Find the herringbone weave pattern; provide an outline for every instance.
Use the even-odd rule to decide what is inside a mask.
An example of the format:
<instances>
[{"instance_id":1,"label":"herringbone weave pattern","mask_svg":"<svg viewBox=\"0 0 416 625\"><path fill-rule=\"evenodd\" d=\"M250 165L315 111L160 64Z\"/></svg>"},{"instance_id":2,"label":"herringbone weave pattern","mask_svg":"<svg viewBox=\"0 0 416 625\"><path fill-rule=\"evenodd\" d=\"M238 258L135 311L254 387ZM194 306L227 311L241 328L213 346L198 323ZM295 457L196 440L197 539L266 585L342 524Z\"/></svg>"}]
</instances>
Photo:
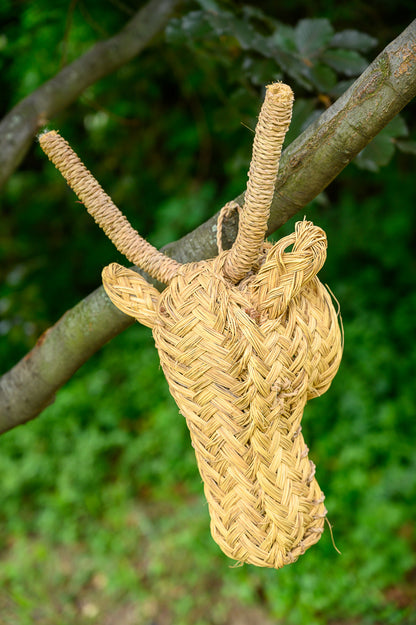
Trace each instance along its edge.
<instances>
[{"instance_id":1,"label":"herringbone weave pattern","mask_svg":"<svg viewBox=\"0 0 416 625\"><path fill-rule=\"evenodd\" d=\"M294 560L321 537L325 516L324 497L314 476L315 471L301 432L301 420L306 400L325 392L338 368L342 350L338 319L329 294L315 275L325 260L326 239L322 230L303 220L296 225L296 233L265 249L265 259L258 272L238 285L231 284L223 275L222 270L227 251L214 260L184 266L161 295L150 324L147 309L137 288L137 281L142 280L142 290L153 289L134 272L114 264L104 269L103 283L109 296L117 306L152 328L161 363L172 394L188 424L210 511L212 535L223 551L238 561L278 568ZM292 243L293 251L284 251Z\"/></svg>"},{"instance_id":2,"label":"herringbone weave pattern","mask_svg":"<svg viewBox=\"0 0 416 625\"><path fill-rule=\"evenodd\" d=\"M308 221L298 222L294 233L272 246L264 241L283 140L290 122L293 94L288 86L276 82L268 88L257 126L247 188L236 241L231 250L221 251L215 259L182 265L158 252L134 230L68 145L57 133L51 132L40 137L41 145L112 241L127 257L167 285L162 295L135 271L113 264L103 270L103 284L113 304L152 329L161 362L171 392L188 424L210 511L212 535L224 552L237 561L278 568L294 560L321 537L326 512L323 495L315 478L315 471L301 432L301 418L307 400L323 393L329 386L339 366L342 350L342 337L336 313L329 293L316 277L326 258L326 238L323 231ZM228 204L220 214L219 227L233 205Z\"/></svg>"}]
</instances>

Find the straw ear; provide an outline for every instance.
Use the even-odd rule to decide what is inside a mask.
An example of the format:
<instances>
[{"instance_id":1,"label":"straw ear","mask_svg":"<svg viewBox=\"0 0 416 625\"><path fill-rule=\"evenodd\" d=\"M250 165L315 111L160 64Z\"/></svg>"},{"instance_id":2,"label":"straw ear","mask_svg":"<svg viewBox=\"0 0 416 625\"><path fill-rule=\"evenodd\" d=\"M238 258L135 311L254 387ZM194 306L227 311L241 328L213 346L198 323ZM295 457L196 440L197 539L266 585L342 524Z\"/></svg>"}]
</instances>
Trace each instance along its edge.
<instances>
[{"instance_id":1,"label":"straw ear","mask_svg":"<svg viewBox=\"0 0 416 625\"><path fill-rule=\"evenodd\" d=\"M124 267L116 263L113 263L103 269L102 276L104 289L114 305L126 314L135 318L141 323L151 328L154 326L160 293L141 276L133 270Z\"/></svg>"}]
</instances>

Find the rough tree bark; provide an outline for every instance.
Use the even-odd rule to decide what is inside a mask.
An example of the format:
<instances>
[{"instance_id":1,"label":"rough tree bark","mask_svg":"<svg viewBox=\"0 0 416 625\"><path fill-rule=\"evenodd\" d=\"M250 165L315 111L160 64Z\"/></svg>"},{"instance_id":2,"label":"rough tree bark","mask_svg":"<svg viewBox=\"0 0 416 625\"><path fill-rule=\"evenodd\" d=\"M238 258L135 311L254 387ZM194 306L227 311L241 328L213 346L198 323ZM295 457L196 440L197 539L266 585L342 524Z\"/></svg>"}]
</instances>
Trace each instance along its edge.
<instances>
[{"instance_id":1,"label":"rough tree bark","mask_svg":"<svg viewBox=\"0 0 416 625\"><path fill-rule=\"evenodd\" d=\"M69 105L89 86L114 71L139 54L165 25L180 0L150 0L150 2L137 12L118 34L97 44L20 102L4 117L0 124L0 189L23 159L37 132L50 119Z\"/></svg>"},{"instance_id":2,"label":"rough tree bark","mask_svg":"<svg viewBox=\"0 0 416 625\"><path fill-rule=\"evenodd\" d=\"M325 113L289 146L283 154L269 222L269 235L300 210L328 185L338 174L371 140L416 94L416 19L392 42L383 51L342 97L337 100ZM53 400L54 394L99 347L132 324L133 320L116 310L100 287L69 311L51 328L43 334L31 352L0 379L0 432L4 432L35 417ZM215 240L217 214L191 233L174 243L169 244L164 251L182 263L211 257L217 253ZM230 244L235 238L236 224L231 219L225 227L225 235ZM242 195L235 199L242 203Z\"/></svg>"}]
</instances>

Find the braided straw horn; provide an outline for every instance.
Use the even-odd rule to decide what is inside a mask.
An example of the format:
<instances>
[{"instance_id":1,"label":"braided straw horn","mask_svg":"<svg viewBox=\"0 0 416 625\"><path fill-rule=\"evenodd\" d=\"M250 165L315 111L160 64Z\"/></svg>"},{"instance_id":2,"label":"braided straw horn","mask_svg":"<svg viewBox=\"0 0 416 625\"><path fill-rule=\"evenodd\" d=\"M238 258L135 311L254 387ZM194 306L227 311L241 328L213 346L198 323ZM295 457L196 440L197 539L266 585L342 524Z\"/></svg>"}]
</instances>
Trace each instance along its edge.
<instances>
[{"instance_id":1,"label":"braided straw horn","mask_svg":"<svg viewBox=\"0 0 416 625\"><path fill-rule=\"evenodd\" d=\"M42 149L60 172L94 219L117 248L129 261L138 266L154 278L168 285L176 274L181 264L163 254L141 237L105 192L66 141L55 131L50 131L39 136L39 142Z\"/></svg>"},{"instance_id":2,"label":"braided straw horn","mask_svg":"<svg viewBox=\"0 0 416 625\"><path fill-rule=\"evenodd\" d=\"M271 204L273 196L283 142L291 120L294 95L290 87L282 83L274 83L266 87L266 96L260 112L256 128L244 206L241 214L238 234L224 265L224 274L235 283L239 282L254 266L265 237Z\"/></svg>"}]
</instances>

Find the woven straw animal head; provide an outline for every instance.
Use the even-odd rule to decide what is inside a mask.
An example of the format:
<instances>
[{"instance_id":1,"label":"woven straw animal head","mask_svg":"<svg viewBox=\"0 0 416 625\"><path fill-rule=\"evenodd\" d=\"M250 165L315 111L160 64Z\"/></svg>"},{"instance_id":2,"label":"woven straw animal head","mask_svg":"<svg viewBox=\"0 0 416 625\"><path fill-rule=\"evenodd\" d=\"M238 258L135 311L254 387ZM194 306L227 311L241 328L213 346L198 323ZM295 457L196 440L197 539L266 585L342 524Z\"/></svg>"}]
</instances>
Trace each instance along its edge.
<instances>
[{"instance_id":1,"label":"woven straw animal head","mask_svg":"<svg viewBox=\"0 0 416 625\"><path fill-rule=\"evenodd\" d=\"M188 425L210 512L212 537L227 555L241 562L277 568L293 561L321 537L326 513L323 495L315 478L315 468L301 433L301 419L306 401L326 391L339 367L342 350L341 332L331 297L316 275L326 259L326 238L324 232L309 221L298 222L293 233L272 246L263 242L283 138L289 124L293 96L288 86L278 83L269 87L256 130L252 161L237 240L230 251L221 251L215 259L181 265L157 252L142 240L140 253L132 247L128 222L111 208L113 217L104 227L113 240L123 234L116 244L129 258L169 285L161 294L135 271L113 264L103 270L103 283L109 297L118 308L152 329L161 364L173 396ZM98 186L86 191L78 186L78 195L102 226L111 201ZM67 167L63 172L72 187L86 173L76 156L67 152ZM58 150L58 135L49 133L49 137L42 146L56 165Z\"/></svg>"}]
</instances>

